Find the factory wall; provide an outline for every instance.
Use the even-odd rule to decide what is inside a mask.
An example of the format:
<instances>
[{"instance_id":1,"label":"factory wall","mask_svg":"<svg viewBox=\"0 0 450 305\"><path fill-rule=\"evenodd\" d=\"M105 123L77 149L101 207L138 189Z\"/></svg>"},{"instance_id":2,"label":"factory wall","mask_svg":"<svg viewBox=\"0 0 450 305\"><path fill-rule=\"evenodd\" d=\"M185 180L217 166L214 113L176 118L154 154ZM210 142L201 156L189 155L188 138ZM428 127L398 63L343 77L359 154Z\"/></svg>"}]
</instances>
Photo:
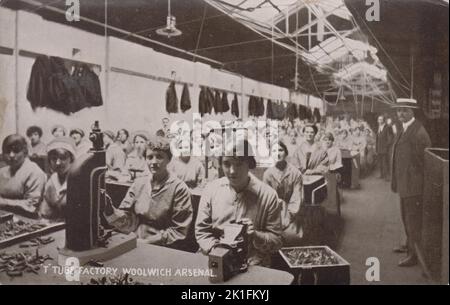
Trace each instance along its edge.
<instances>
[{"instance_id":1,"label":"factory wall","mask_svg":"<svg viewBox=\"0 0 450 305\"><path fill-rule=\"evenodd\" d=\"M248 95L260 96L268 99L290 101L288 89L255 81L229 72L215 69L206 64L193 62L156 52L150 48L112 37L107 38L43 19L38 15L22 11L15 11L0 7L0 142L6 135L17 132L23 134L28 126L36 124L44 129L44 141L50 140L50 128L57 123L63 124L66 128L79 127L87 131L95 120L99 120L102 128L116 130L122 127L132 130L142 129L153 131L159 128L163 117L169 117L172 121L182 119L192 122L192 113L198 111L198 100L200 84L227 91L230 106L234 91L238 93L241 116L244 121L248 115L247 109ZM26 97L27 89L34 57L23 54L23 51L60 57L66 59L84 62L95 65L94 71L98 74L101 86L104 105L100 107L87 108L69 116L44 108L39 108L33 111ZM170 80L175 80L177 93L180 99L184 82L189 84L192 108L185 113L167 114L165 107L165 94ZM205 115L204 120L225 120L232 119L231 112L223 115Z\"/></svg>"}]
</instances>

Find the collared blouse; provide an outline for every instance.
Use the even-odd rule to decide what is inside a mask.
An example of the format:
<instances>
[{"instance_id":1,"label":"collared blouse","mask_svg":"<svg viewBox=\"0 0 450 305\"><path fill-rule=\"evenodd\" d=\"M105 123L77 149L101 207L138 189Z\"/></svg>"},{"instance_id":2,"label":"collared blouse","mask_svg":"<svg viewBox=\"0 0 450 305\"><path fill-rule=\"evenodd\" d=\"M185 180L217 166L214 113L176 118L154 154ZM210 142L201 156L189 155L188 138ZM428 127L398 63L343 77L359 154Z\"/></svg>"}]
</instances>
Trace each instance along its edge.
<instances>
[{"instance_id":1,"label":"collared blouse","mask_svg":"<svg viewBox=\"0 0 450 305\"><path fill-rule=\"evenodd\" d=\"M136 151L132 151L127 157L124 165L122 170L123 174L131 175L130 170L130 169L134 169L142 171L136 173L136 177L142 177L149 176L150 174L147 163L145 157L137 155Z\"/></svg>"},{"instance_id":2,"label":"collared blouse","mask_svg":"<svg viewBox=\"0 0 450 305\"><path fill-rule=\"evenodd\" d=\"M270 255L281 247L282 243L281 238L281 208L275 191L251 174L249 174L250 180L246 188L242 191L238 193L232 188L227 177L220 178L209 183L205 188L201 197L196 222L195 230L196 238L202 252L206 254L217 244L224 229L224 225L235 221L239 221L246 217L253 221L255 232L253 239L249 244L249 260L251 264L255 264L270 265Z\"/></svg>"},{"instance_id":3,"label":"collared blouse","mask_svg":"<svg viewBox=\"0 0 450 305\"><path fill-rule=\"evenodd\" d=\"M120 146L116 143L112 143L106 150L106 163L108 167L108 170L117 171L121 172L124 167L126 157L125 153Z\"/></svg>"},{"instance_id":4,"label":"collared blouse","mask_svg":"<svg viewBox=\"0 0 450 305\"><path fill-rule=\"evenodd\" d=\"M196 157L191 157L187 163L175 157L169 164L168 169L172 171L176 176L187 184L191 188L195 188L201 185L205 180L205 170L203 165Z\"/></svg>"},{"instance_id":5,"label":"collared blouse","mask_svg":"<svg viewBox=\"0 0 450 305\"><path fill-rule=\"evenodd\" d=\"M264 173L263 178L263 182L267 184L275 190L276 190L278 197L283 203L281 215L282 215L282 226L284 230L293 220L300 210L302 199L302 176L300 171L291 164L287 164L286 168L282 171L275 167L268 168Z\"/></svg>"},{"instance_id":6,"label":"collared blouse","mask_svg":"<svg viewBox=\"0 0 450 305\"><path fill-rule=\"evenodd\" d=\"M190 226L192 222L193 212L190 192L187 185L170 172L165 182L157 189L152 189L150 177L141 177L135 180L118 208L114 208L114 213L106 218L108 222L120 231L127 234L131 232L135 232L139 238L144 240L153 236L155 231L159 231L161 239L153 242L165 246L174 244L175 242L185 240Z\"/></svg>"},{"instance_id":7,"label":"collared blouse","mask_svg":"<svg viewBox=\"0 0 450 305\"><path fill-rule=\"evenodd\" d=\"M46 174L41 170L37 164L26 158L23 164L15 173L11 173L9 165L0 169L0 202L8 207L21 209L28 213L36 214L40 205L46 181Z\"/></svg>"},{"instance_id":8,"label":"collared blouse","mask_svg":"<svg viewBox=\"0 0 450 305\"><path fill-rule=\"evenodd\" d=\"M29 144L28 155L31 157L35 155L38 157L47 157L47 145L42 142L40 142L34 146L30 145Z\"/></svg>"},{"instance_id":9,"label":"collared blouse","mask_svg":"<svg viewBox=\"0 0 450 305\"><path fill-rule=\"evenodd\" d=\"M322 149L321 145L315 143L311 146L306 142L302 142L294 153L293 157L291 160L292 164L295 166L303 173L307 170L311 170L315 173L321 174L325 173L328 169L328 158L326 150ZM310 154L309 161L307 156L309 152Z\"/></svg>"},{"instance_id":10,"label":"collared blouse","mask_svg":"<svg viewBox=\"0 0 450 305\"><path fill-rule=\"evenodd\" d=\"M62 184L58 177L57 173L53 173L50 177L45 186L44 195L43 200L40 207L40 215L45 218L55 220L63 220L65 217L65 210L67 199L66 200L67 190L67 179Z\"/></svg>"},{"instance_id":11,"label":"collared blouse","mask_svg":"<svg viewBox=\"0 0 450 305\"><path fill-rule=\"evenodd\" d=\"M332 171L336 170L342 167L343 167L342 160L342 156L340 148L336 147L337 146L333 146L329 148L328 147L327 152L329 163L329 170Z\"/></svg>"}]
</instances>

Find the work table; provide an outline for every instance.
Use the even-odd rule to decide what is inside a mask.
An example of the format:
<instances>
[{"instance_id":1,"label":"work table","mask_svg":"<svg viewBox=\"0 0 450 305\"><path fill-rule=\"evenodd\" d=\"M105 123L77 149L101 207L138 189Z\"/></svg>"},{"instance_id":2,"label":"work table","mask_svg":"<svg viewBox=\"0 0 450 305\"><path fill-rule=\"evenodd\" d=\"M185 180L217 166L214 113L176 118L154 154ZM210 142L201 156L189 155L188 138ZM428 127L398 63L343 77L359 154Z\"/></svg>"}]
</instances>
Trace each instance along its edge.
<instances>
[{"instance_id":1,"label":"work table","mask_svg":"<svg viewBox=\"0 0 450 305\"><path fill-rule=\"evenodd\" d=\"M209 280L208 257L198 253L191 253L138 242L137 247L128 253L104 262L104 268L111 270L117 269L116 275L122 274L122 268L137 268L147 272L145 276L130 275L133 280L147 284L160 285L182 284L191 285L207 285L211 284ZM46 261L37 274L25 273L18 277L10 277L4 272L0 273L0 284L80 284L76 281L67 281L64 274L57 274L62 272L62 268L57 268L58 248L64 247L65 231L61 230L48 235L56 240L52 243L39 247L39 254L52 256L53 261ZM249 266L248 271L237 275L223 284L230 285L287 285L292 283L294 277L290 273L258 266ZM29 251L34 254L36 247L28 248L20 248L18 244L1 250L0 252L18 252ZM83 284L87 284L91 278L102 278L103 274L96 275L82 275L80 280ZM96 267L85 266L92 270Z\"/></svg>"}]
</instances>

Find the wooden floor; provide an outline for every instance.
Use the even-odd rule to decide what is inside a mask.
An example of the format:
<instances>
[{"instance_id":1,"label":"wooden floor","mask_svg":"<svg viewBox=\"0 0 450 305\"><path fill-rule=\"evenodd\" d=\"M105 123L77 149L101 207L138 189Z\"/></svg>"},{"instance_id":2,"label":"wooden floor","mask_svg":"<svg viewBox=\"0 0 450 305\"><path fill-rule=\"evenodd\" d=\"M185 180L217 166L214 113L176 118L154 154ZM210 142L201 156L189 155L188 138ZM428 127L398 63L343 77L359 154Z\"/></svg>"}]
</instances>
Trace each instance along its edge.
<instances>
[{"instance_id":1,"label":"wooden floor","mask_svg":"<svg viewBox=\"0 0 450 305\"><path fill-rule=\"evenodd\" d=\"M389 182L376 178L378 174L374 173L361 181L361 188L357 190L344 190L344 201L342 205L342 237L336 249L339 254L351 264L351 284L431 284L423 275L420 265L412 267L398 267L397 263L405 254L397 254L392 251L394 247L399 245L404 238L402 224L400 216L399 199L397 194L391 192ZM365 275L368 268L365 261L371 257L376 257L380 263L380 282L368 282Z\"/></svg>"}]
</instances>

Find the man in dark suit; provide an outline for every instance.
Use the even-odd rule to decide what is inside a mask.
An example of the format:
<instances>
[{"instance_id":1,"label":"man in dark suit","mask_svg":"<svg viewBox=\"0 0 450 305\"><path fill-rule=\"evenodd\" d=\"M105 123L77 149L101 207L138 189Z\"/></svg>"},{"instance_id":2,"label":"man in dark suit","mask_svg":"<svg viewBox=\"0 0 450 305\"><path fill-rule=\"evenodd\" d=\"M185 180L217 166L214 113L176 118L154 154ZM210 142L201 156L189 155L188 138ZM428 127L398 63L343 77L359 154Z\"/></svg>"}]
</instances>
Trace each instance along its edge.
<instances>
[{"instance_id":1,"label":"man in dark suit","mask_svg":"<svg viewBox=\"0 0 450 305\"><path fill-rule=\"evenodd\" d=\"M393 137L393 132L390 126L386 124L385 118L382 114L378 118L378 130L376 136L376 150L378 162L380 170L380 178L388 180L389 176L389 156L388 154L390 150L390 146L392 145Z\"/></svg>"},{"instance_id":2,"label":"man in dark suit","mask_svg":"<svg viewBox=\"0 0 450 305\"><path fill-rule=\"evenodd\" d=\"M405 267L417 264L417 257L415 247L420 241L422 214L423 183L424 175L424 149L431 146L430 137L421 123L415 119L413 110L418 108L416 100L400 98L395 105L398 118L401 124L394 142L392 157L392 181L391 186L393 191L399 194L402 218L407 238L407 257L399 261L399 266Z\"/></svg>"}]
</instances>

